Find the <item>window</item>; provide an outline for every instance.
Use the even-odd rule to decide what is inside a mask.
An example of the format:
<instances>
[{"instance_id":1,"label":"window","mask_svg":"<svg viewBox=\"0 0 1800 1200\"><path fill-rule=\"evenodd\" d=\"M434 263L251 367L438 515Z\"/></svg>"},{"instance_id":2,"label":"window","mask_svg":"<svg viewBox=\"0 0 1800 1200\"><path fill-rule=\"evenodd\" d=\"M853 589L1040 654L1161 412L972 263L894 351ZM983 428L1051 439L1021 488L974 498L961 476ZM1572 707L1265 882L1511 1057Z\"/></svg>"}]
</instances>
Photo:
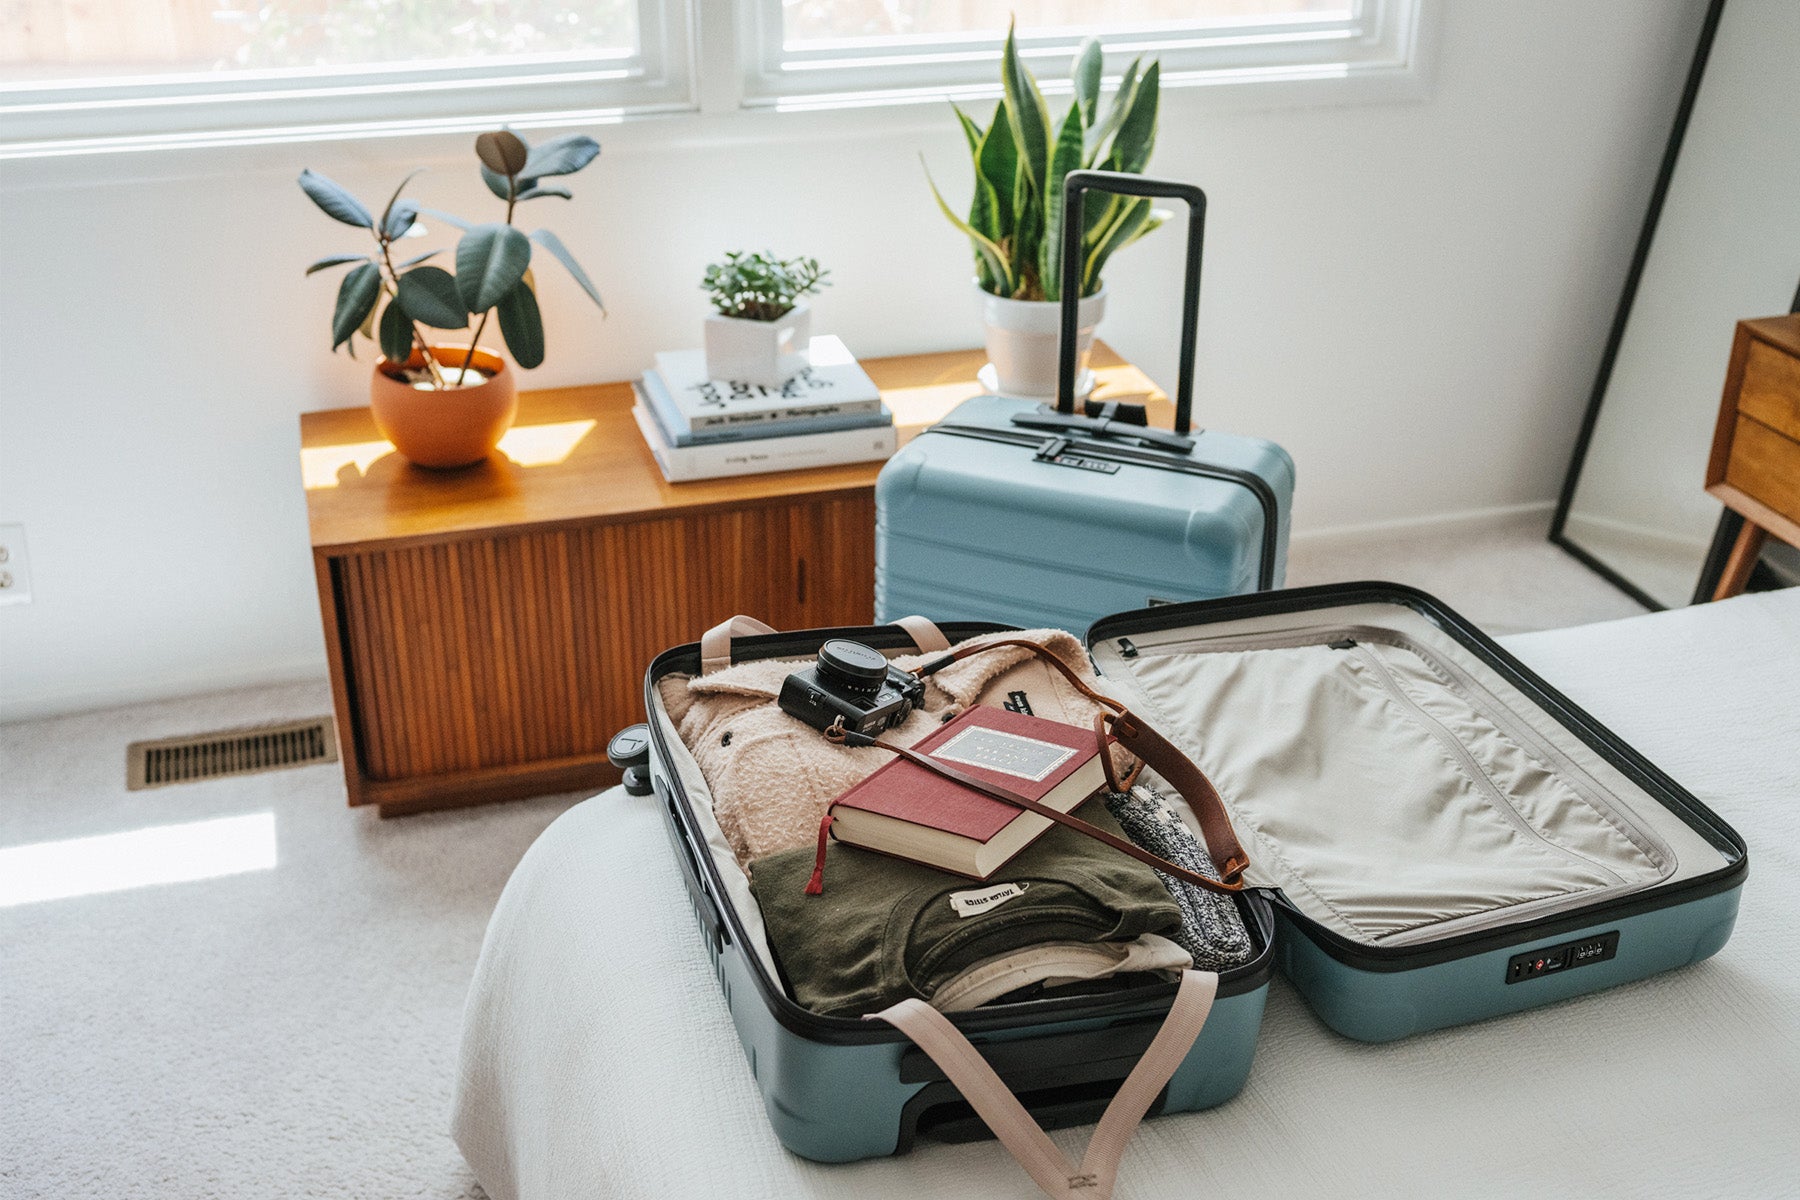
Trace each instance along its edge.
<instances>
[{"instance_id":1,"label":"window","mask_svg":"<svg viewBox=\"0 0 1800 1200\"><path fill-rule=\"evenodd\" d=\"M505 120L523 127L596 123L639 113L752 108L827 108L994 94L1005 23L1016 14L1021 50L1050 91L1056 91L1071 52L1089 32L1104 38L1111 74L1139 53L1161 59L1164 86L1411 75L1421 0L3 0L0 11L0 157L183 145L351 137L374 131L462 130Z\"/></svg>"},{"instance_id":2,"label":"window","mask_svg":"<svg viewBox=\"0 0 1800 1200\"><path fill-rule=\"evenodd\" d=\"M381 124L464 125L477 116L687 106L684 6L659 0L18 0L10 0L0 32L0 126L8 143L37 143L38 150L102 141L263 138L282 130L291 136L329 136L331 130Z\"/></svg>"},{"instance_id":3,"label":"window","mask_svg":"<svg viewBox=\"0 0 1800 1200\"><path fill-rule=\"evenodd\" d=\"M887 102L907 95L979 94L994 91L998 46L1014 14L1023 57L1051 61L1035 68L1049 91L1077 44L1090 33L1103 38L1111 72L1139 53L1161 59L1165 85L1280 79L1341 78L1352 74L1410 68L1416 0L739 0L745 6L746 103L798 107Z\"/></svg>"}]
</instances>

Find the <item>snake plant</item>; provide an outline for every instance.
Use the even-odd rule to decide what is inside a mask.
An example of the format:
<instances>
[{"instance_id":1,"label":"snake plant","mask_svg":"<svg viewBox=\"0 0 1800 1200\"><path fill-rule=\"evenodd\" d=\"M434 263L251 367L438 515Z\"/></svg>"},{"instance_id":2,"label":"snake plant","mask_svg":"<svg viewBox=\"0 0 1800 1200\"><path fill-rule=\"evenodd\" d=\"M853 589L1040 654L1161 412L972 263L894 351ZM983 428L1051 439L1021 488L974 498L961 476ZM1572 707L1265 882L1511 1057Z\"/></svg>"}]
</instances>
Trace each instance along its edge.
<instances>
[{"instance_id":1,"label":"snake plant","mask_svg":"<svg viewBox=\"0 0 1800 1200\"><path fill-rule=\"evenodd\" d=\"M985 128L954 104L974 163L975 189L966 220L948 205L927 172L927 181L942 212L974 245L977 283L988 293L1023 300L1060 300L1063 180L1069 171L1083 167L1142 174L1154 144L1159 100L1159 63L1132 61L1103 117L1099 111L1104 51L1097 40L1089 38L1075 55L1073 98L1067 113L1055 123L1035 77L1020 59L1013 28L1009 27L1002 58L1003 96ZM1082 295L1100 290L1102 269L1112 254L1157 228L1164 220L1147 199L1091 195L1084 205Z\"/></svg>"}]
</instances>

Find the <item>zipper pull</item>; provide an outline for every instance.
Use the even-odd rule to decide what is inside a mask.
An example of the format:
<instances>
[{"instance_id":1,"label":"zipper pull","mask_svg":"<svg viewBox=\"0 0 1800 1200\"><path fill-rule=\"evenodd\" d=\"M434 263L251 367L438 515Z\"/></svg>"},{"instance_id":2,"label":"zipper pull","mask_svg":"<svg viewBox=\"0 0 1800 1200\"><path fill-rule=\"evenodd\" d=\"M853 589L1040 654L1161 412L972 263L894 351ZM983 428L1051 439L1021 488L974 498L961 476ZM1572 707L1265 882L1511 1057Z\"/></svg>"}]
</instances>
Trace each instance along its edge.
<instances>
[{"instance_id":1,"label":"zipper pull","mask_svg":"<svg viewBox=\"0 0 1800 1200\"><path fill-rule=\"evenodd\" d=\"M1134 658L1138 656L1138 650L1129 638L1122 637L1118 639L1118 646L1121 656L1127 658Z\"/></svg>"},{"instance_id":2,"label":"zipper pull","mask_svg":"<svg viewBox=\"0 0 1800 1200\"><path fill-rule=\"evenodd\" d=\"M1346 650L1356 648L1357 642L1352 638L1345 638L1328 643L1328 648L1336 650Z\"/></svg>"}]
</instances>

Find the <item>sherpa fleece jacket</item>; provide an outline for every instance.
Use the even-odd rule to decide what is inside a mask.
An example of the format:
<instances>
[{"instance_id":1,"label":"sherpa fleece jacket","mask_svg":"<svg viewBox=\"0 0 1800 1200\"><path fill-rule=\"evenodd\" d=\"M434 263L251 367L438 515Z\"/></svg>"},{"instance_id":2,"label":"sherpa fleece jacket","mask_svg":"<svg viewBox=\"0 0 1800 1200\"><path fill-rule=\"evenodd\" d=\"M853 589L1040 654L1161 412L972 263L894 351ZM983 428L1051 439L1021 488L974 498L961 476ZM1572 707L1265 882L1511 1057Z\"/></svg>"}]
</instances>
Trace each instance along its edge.
<instances>
[{"instance_id":1,"label":"sherpa fleece jacket","mask_svg":"<svg viewBox=\"0 0 1800 1200\"><path fill-rule=\"evenodd\" d=\"M765 660L741 663L697 678L674 673L658 681L663 704L706 779L717 819L740 864L748 871L752 860L791 849L814 846L826 807L837 797L895 756L882 748L845 748L828 743L819 731L779 710L777 698L783 678L812 660ZM972 704L1000 706L1023 699L1034 715L1089 729L1100 708L1074 690L1051 666L1022 647L1004 647L955 663L927 678L925 706L884 736L909 747ZM1060 629L980 635L956 646L1020 638L1042 644L1098 690L1106 690L1093 673L1080 641ZM940 656L936 653L901 656L891 660L903 669ZM1129 770L1133 760L1121 748L1112 748L1120 772Z\"/></svg>"}]
</instances>

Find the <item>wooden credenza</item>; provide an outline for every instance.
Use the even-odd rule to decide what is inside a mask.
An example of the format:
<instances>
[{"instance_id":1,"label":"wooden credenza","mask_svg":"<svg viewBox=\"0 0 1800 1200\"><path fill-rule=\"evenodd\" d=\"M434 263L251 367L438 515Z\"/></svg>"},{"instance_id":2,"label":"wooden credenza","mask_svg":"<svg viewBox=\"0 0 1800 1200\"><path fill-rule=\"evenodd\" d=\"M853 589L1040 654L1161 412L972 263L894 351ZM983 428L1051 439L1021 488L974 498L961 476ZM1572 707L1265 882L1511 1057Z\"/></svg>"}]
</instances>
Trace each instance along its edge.
<instances>
[{"instance_id":1,"label":"wooden credenza","mask_svg":"<svg viewBox=\"0 0 1800 1200\"><path fill-rule=\"evenodd\" d=\"M1800 314L1739 322L1737 327L1705 481L1707 491L1745 519L1713 597L1726 598L1742 592L1767 538L1772 535L1792 546L1800 546Z\"/></svg>"},{"instance_id":2,"label":"wooden credenza","mask_svg":"<svg viewBox=\"0 0 1800 1200\"><path fill-rule=\"evenodd\" d=\"M383 816L604 785L618 777L603 755L611 734L642 717L643 673L652 657L740 611L785 629L868 623L873 617L875 463L671 485L661 478L630 416L630 385L610 384L523 394L516 426L489 461L456 472L427 471L407 464L381 439L366 408L314 412L301 417L302 459L314 561L350 804L377 804ZM907 438L977 390L978 350L865 362ZM1156 392L1146 377L1099 345L1094 360L1103 394L1122 397Z\"/></svg>"}]
</instances>

